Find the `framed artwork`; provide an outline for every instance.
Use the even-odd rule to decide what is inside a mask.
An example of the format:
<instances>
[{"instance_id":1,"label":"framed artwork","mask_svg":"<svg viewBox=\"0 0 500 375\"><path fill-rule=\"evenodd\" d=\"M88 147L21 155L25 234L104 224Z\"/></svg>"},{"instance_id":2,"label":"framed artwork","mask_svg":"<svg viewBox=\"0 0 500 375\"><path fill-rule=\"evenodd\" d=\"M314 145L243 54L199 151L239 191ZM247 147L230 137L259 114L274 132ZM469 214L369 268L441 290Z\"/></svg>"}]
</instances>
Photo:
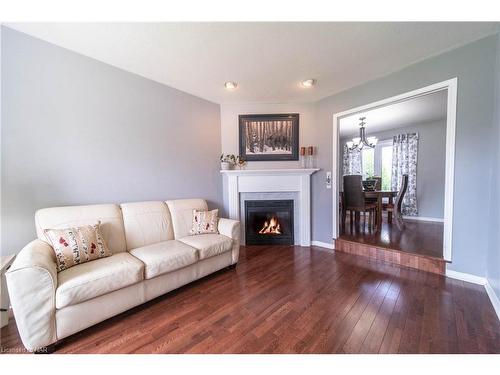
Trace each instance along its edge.
<instances>
[{"instance_id":1,"label":"framed artwork","mask_svg":"<svg viewBox=\"0 0 500 375\"><path fill-rule=\"evenodd\" d=\"M299 114L252 114L252 115L239 115L239 156L246 161L271 161L298 160L299 126Z\"/></svg>"}]
</instances>

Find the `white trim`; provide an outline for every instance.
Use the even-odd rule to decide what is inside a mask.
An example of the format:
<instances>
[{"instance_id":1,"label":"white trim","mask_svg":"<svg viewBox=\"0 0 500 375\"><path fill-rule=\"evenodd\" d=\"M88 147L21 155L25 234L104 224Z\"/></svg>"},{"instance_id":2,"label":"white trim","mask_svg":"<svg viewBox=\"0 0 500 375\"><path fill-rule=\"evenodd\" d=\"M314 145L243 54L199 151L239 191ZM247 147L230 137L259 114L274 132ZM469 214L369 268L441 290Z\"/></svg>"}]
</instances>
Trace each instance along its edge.
<instances>
[{"instance_id":1,"label":"white trim","mask_svg":"<svg viewBox=\"0 0 500 375\"><path fill-rule=\"evenodd\" d=\"M448 90L447 109L446 152L445 190L444 213L444 246L443 251L444 259L448 261L452 261L452 233L453 211L454 175L455 143L456 114L457 92L457 78L444 81L398 95L345 111L333 114L333 140L332 151L333 155L332 176L337 180L332 184L333 204L332 231L333 240L338 237L339 229L339 219L338 215L339 209L338 194L340 179L340 172L338 168L339 132L339 119L346 116L362 112L376 108L418 97L437 91Z\"/></svg>"},{"instance_id":2,"label":"white trim","mask_svg":"<svg viewBox=\"0 0 500 375\"><path fill-rule=\"evenodd\" d=\"M311 216L310 207L311 203L310 190L310 185L311 175L320 170L316 168L311 169L277 169L255 170L223 170L219 172L227 176L224 182L224 196L227 196L229 219L240 220L240 193L262 193L285 192L298 192L298 206L296 208L300 214L299 219L299 232L295 234L295 238L299 238L301 246L311 246Z\"/></svg>"},{"instance_id":3,"label":"white trim","mask_svg":"<svg viewBox=\"0 0 500 375\"><path fill-rule=\"evenodd\" d=\"M487 278L474 275L451 270L447 269L446 272L446 277L448 277L459 280L484 286L487 294L490 300L498 318L500 321L500 300L494 291L489 282Z\"/></svg>"},{"instance_id":4,"label":"white trim","mask_svg":"<svg viewBox=\"0 0 500 375\"><path fill-rule=\"evenodd\" d=\"M445 219L441 218L428 217L418 216L407 216L403 215L403 219L410 221L424 221L435 222L439 222L443 223Z\"/></svg>"},{"instance_id":5,"label":"white trim","mask_svg":"<svg viewBox=\"0 0 500 375\"><path fill-rule=\"evenodd\" d=\"M457 78L448 81L450 85L447 85L448 92L447 105L447 117L446 140L446 159L445 182L444 218L444 244L443 255L445 260L451 261L452 255L452 235L453 213L454 177L455 145L455 139L457 103Z\"/></svg>"},{"instance_id":6,"label":"white trim","mask_svg":"<svg viewBox=\"0 0 500 375\"><path fill-rule=\"evenodd\" d=\"M485 288L487 293L493 306L499 320L500 320L500 300L491 286L488 280L486 281Z\"/></svg>"},{"instance_id":7,"label":"white trim","mask_svg":"<svg viewBox=\"0 0 500 375\"><path fill-rule=\"evenodd\" d=\"M446 272L446 276L455 279L472 283L479 285L486 285L487 282L486 278L466 273L451 270L447 269Z\"/></svg>"},{"instance_id":8,"label":"white trim","mask_svg":"<svg viewBox=\"0 0 500 375\"><path fill-rule=\"evenodd\" d=\"M329 243L318 241L313 241L315 240L311 241L311 245L314 246L330 249L334 250L334 246L333 243Z\"/></svg>"},{"instance_id":9,"label":"white trim","mask_svg":"<svg viewBox=\"0 0 500 375\"><path fill-rule=\"evenodd\" d=\"M284 169L250 169L220 170L220 174L235 175L274 175L278 174L283 175L310 175L320 170L319 168L288 168Z\"/></svg>"},{"instance_id":10,"label":"white trim","mask_svg":"<svg viewBox=\"0 0 500 375\"><path fill-rule=\"evenodd\" d=\"M443 223L445 219L441 218L428 217L418 216L409 216L403 215L403 219L407 221L421 221L434 222L438 222ZM383 218L384 216L386 217L387 216L387 212L383 212L382 214ZM347 216L351 215L350 214L348 211Z\"/></svg>"}]
</instances>

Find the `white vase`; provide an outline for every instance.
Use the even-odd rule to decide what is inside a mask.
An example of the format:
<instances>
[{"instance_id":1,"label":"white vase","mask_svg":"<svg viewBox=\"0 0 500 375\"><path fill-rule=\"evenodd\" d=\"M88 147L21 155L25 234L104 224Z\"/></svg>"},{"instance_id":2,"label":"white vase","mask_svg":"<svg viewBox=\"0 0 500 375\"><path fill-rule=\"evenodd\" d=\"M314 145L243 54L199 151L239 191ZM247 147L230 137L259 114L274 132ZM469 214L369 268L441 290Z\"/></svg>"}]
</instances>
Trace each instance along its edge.
<instances>
[{"instance_id":1,"label":"white vase","mask_svg":"<svg viewBox=\"0 0 500 375\"><path fill-rule=\"evenodd\" d=\"M221 162L221 170L231 170L233 166L230 162Z\"/></svg>"}]
</instances>

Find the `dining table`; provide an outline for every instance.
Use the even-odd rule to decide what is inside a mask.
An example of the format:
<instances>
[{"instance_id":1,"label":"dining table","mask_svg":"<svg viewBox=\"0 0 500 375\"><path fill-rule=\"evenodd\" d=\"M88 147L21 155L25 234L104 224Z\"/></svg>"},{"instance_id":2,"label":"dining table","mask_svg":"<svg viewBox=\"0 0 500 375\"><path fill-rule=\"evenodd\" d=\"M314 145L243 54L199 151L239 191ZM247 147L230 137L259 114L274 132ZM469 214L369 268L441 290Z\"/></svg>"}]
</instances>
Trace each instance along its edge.
<instances>
[{"instance_id":1,"label":"dining table","mask_svg":"<svg viewBox=\"0 0 500 375\"><path fill-rule=\"evenodd\" d=\"M377 231L381 231L382 215L382 198L388 198L389 204L393 204L394 197L398 194L398 191L388 190L364 190L364 194L365 198L371 198L371 199L375 198L377 201L377 210L376 221ZM396 215L402 215L399 211Z\"/></svg>"}]
</instances>

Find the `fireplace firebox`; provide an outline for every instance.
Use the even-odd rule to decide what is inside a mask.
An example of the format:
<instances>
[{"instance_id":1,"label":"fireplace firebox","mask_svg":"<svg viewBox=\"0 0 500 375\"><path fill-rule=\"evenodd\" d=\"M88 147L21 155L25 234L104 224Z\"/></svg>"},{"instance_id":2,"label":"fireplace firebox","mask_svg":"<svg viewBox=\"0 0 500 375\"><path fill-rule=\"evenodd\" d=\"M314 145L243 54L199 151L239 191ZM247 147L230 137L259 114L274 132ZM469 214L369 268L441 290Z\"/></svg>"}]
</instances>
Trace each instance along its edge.
<instances>
[{"instance_id":1,"label":"fireplace firebox","mask_svg":"<svg viewBox=\"0 0 500 375\"><path fill-rule=\"evenodd\" d=\"M293 221L294 213L294 200L247 200L245 203L245 236L247 245L294 245L294 225Z\"/></svg>"}]
</instances>

